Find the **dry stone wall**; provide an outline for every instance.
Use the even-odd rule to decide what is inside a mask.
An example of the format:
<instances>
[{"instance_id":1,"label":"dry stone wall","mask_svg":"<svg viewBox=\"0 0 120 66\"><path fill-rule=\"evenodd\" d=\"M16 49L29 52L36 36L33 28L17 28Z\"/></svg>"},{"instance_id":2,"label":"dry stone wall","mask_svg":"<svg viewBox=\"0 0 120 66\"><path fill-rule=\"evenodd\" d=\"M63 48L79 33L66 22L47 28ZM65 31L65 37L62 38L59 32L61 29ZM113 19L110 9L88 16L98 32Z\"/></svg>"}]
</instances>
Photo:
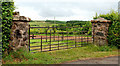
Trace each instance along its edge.
<instances>
[{"instance_id":1,"label":"dry stone wall","mask_svg":"<svg viewBox=\"0 0 120 66\"><path fill-rule=\"evenodd\" d=\"M28 43L29 39L28 31L29 27L29 22L31 19L23 16L19 16L19 12L15 12L13 22L12 21L11 35L10 40L11 38L10 42L10 45L12 49L16 51L18 49L22 47L26 47L28 50L29 45L29 41Z\"/></svg>"},{"instance_id":2,"label":"dry stone wall","mask_svg":"<svg viewBox=\"0 0 120 66\"><path fill-rule=\"evenodd\" d=\"M91 21L92 23L92 29L93 33L92 31L93 39L94 44L101 46L103 45L107 45L108 43L107 39L109 26L111 22L109 21L111 20L107 20L103 18L99 18Z\"/></svg>"}]
</instances>

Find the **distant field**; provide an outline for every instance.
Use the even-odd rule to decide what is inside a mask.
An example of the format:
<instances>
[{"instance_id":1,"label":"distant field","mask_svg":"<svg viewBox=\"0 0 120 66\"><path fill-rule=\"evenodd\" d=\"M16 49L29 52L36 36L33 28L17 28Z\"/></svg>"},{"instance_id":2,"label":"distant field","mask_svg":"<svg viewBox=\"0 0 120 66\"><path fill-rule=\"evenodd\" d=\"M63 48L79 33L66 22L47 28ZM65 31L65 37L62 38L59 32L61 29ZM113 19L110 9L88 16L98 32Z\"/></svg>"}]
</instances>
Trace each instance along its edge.
<instances>
[{"instance_id":1,"label":"distant field","mask_svg":"<svg viewBox=\"0 0 120 66\"><path fill-rule=\"evenodd\" d=\"M47 26L52 27L52 25L56 25L58 24L54 24L50 22L46 22L42 21L44 22L29 22L31 28L32 27L49 27ZM41 28L43 29L37 28L33 28L35 29L30 29L31 34L32 33L45 32L46 28Z\"/></svg>"},{"instance_id":2,"label":"distant field","mask_svg":"<svg viewBox=\"0 0 120 66\"><path fill-rule=\"evenodd\" d=\"M55 25L61 24L65 24L66 22L63 21L59 22L61 21L57 22L52 22L40 21L31 21L33 22L29 22L30 26L35 27L43 27Z\"/></svg>"},{"instance_id":3,"label":"distant field","mask_svg":"<svg viewBox=\"0 0 120 66\"><path fill-rule=\"evenodd\" d=\"M58 26L60 27L62 25L65 25L61 27L66 27L66 22L62 21L61 22L59 21L59 22L46 22L46 21L36 21L34 22L33 20L32 22L29 22L30 25L30 27L48 27L49 26L49 27ZM58 28L57 29L55 28L55 34L59 34L59 35L62 35L62 33L64 33L64 35L67 35L67 31L68 31L68 35L75 35L76 34L76 35L81 35L86 33L81 33L81 34L79 34L80 32L79 31L81 29L81 27L78 28L69 28L69 29L68 28L62 28L66 30L60 30L61 28ZM30 33L31 35L34 34L34 35L46 35L46 34L42 34L42 33L46 33L46 31L48 28L32 28L30 29ZM51 32L54 33L54 30L52 28L49 28L49 30L47 31L47 33L50 33L50 29L52 29ZM87 32L86 35L87 35ZM54 23L56 23L54 24ZM77 32L76 32L77 31ZM41 34L40 34L41 33Z\"/></svg>"},{"instance_id":4,"label":"distant field","mask_svg":"<svg viewBox=\"0 0 120 66\"><path fill-rule=\"evenodd\" d=\"M33 27L41 27L50 26L55 25L48 22L29 22L30 26Z\"/></svg>"}]
</instances>

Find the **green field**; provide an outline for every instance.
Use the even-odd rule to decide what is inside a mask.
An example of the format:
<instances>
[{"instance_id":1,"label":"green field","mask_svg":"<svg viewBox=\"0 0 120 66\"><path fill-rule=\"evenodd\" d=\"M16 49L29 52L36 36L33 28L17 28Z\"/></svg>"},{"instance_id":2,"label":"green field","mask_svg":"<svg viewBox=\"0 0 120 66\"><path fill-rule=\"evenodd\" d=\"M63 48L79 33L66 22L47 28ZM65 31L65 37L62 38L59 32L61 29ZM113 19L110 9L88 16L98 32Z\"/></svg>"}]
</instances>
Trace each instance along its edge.
<instances>
[{"instance_id":1,"label":"green field","mask_svg":"<svg viewBox=\"0 0 120 66\"><path fill-rule=\"evenodd\" d=\"M52 26L54 24L47 22L29 22L30 26L33 27L43 27L48 26Z\"/></svg>"}]
</instances>

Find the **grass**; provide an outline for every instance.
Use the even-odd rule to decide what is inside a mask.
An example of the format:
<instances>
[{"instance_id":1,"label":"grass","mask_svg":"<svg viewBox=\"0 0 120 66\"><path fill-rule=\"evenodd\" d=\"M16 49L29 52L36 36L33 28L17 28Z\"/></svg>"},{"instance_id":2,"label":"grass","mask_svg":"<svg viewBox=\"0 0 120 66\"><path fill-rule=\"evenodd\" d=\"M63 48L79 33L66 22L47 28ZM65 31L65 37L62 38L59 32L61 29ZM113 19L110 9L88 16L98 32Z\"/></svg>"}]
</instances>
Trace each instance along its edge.
<instances>
[{"instance_id":1,"label":"grass","mask_svg":"<svg viewBox=\"0 0 120 66\"><path fill-rule=\"evenodd\" d=\"M13 52L8 56L4 58L3 59L3 64L57 64L62 63L68 61L76 60L80 59L93 58L98 58L106 56L114 55L118 55L118 52L116 47L110 47L106 46L104 47L100 47L93 45L89 45L85 47L74 48L70 49L62 50L47 52L43 52L33 53L35 54L25 52L25 51L20 53L20 52L13 53L15 52ZM102 50L100 49L105 48L109 50Z\"/></svg>"}]
</instances>

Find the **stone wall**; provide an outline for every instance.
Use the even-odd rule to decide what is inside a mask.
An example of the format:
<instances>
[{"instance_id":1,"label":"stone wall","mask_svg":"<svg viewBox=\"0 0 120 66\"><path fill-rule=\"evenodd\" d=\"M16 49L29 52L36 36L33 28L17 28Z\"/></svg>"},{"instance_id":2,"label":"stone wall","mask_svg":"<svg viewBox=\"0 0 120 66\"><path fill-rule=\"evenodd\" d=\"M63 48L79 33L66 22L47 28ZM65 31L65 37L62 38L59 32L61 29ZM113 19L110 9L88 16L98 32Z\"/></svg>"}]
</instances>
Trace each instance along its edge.
<instances>
[{"instance_id":1,"label":"stone wall","mask_svg":"<svg viewBox=\"0 0 120 66\"><path fill-rule=\"evenodd\" d=\"M108 43L107 39L108 33L108 29L111 22L110 21L103 18L99 18L91 21L92 23L92 30L93 40L94 44L101 46L103 45L107 45Z\"/></svg>"},{"instance_id":2,"label":"stone wall","mask_svg":"<svg viewBox=\"0 0 120 66\"><path fill-rule=\"evenodd\" d=\"M29 39L28 31L29 27L29 22L31 19L23 16L19 16L19 12L15 12L13 22L12 21L11 35L10 40L11 38L10 43L10 45L12 49L16 51L18 49L22 47L24 47L28 48L29 46L29 41L28 43Z\"/></svg>"}]
</instances>

